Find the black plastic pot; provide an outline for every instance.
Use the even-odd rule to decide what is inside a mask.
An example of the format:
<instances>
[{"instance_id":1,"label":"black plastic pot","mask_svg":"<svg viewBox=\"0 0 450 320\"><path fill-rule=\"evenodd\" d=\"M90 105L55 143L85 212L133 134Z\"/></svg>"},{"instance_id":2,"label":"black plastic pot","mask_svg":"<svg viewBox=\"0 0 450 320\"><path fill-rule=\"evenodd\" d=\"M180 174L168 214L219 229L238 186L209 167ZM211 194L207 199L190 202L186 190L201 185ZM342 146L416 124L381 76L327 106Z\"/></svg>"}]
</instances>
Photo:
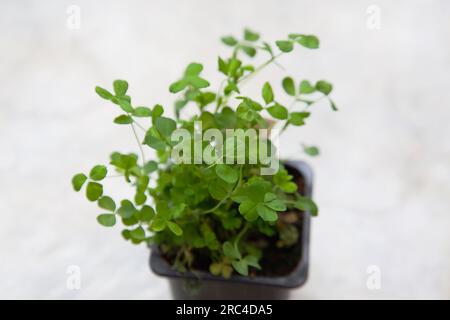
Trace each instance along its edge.
<instances>
[{"instance_id":1,"label":"black plastic pot","mask_svg":"<svg viewBox=\"0 0 450 320\"><path fill-rule=\"evenodd\" d=\"M297 266L289 275L278 277L245 277L237 275L233 275L230 279L214 276L207 272L199 271L180 273L174 270L171 266L161 255L157 246L153 246L151 251L150 264L152 271L156 274L168 278L174 299L288 299L289 295L293 288L297 288L301 286L306 282L308 273L309 253L310 223L310 212L304 212L302 219L302 227L300 240L301 250L301 256ZM296 176L302 176L304 181L304 196L312 197L312 171L309 165L301 161L287 161L285 164L290 173ZM283 261L276 261L276 263L283 263Z\"/></svg>"}]
</instances>

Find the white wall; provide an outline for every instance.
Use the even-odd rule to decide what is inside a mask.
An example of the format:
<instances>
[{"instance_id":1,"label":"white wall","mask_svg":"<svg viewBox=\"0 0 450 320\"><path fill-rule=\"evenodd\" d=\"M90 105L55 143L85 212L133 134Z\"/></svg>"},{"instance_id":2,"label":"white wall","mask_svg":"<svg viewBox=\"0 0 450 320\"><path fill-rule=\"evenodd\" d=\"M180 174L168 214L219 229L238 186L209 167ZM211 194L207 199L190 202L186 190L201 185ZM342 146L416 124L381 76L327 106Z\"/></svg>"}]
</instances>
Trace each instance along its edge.
<instances>
[{"instance_id":1,"label":"white wall","mask_svg":"<svg viewBox=\"0 0 450 320\"><path fill-rule=\"evenodd\" d=\"M149 299L170 297L166 282L149 273L147 248L132 246L121 239L118 229L106 230L95 223L97 208L71 190L70 177L77 172L107 161L110 151L135 151L132 132L111 123L117 111L93 93L94 85L109 86L114 78L128 79L134 100L150 106L157 102L169 107L173 98L167 89L190 61L199 61L205 65L205 74L217 88L219 77L215 72L217 55L227 52L217 39L226 33L239 34L245 25L261 32L266 39L273 41L291 32L312 33L321 37L320 51L298 50L280 60L295 78L330 79L335 85L334 97L342 110L332 113L326 104L316 106L307 127L289 130L282 143L289 146L288 156L300 157L300 142L320 145L320 158L309 160L316 173L315 195L321 209L320 217L313 221L310 279L306 286L294 294L298 298L450 298L450 209L449 190L450 168L450 104L450 26L448 1L268 1L264 0L190 1L10 1L0 5L0 274L0 298L126 298ZM366 269L370 264L381 267L382 289L373 291L366 288ZM247 87L247 94L258 94L264 77L281 78L284 74L277 67L269 67ZM81 266L82 290L66 289L67 269L70 265ZM80 30L67 29L67 7L77 5L81 10ZM380 30L368 28L367 7L375 4L381 11ZM112 192L123 191L121 185L113 183Z\"/></svg>"}]
</instances>

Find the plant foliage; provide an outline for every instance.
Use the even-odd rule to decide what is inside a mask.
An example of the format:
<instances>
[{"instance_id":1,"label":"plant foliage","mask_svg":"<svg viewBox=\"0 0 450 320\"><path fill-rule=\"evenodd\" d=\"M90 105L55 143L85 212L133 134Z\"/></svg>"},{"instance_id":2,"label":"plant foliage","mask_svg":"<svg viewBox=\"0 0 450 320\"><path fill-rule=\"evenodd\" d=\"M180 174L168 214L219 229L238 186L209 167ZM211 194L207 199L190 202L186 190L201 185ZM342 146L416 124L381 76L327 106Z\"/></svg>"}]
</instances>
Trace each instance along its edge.
<instances>
[{"instance_id":1,"label":"plant foliage","mask_svg":"<svg viewBox=\"0 0 450 320\"><path fill-rule=\"evenodd\" d=\"M246 276L252 268L260 269L260 259L264 254L264 246L250 240L259 234L279 238L278 246L289 246L297 242L298 232L287 219L279 219L283 213L293 209L308 211L316 216L318 210L316 204L310 199L302 196L297 190L297 184L282 165L276 174L269 176L261 176L258 169L264 164L182 163L173 163L171 155L176 143L170 137L177 128L183 128L194 134L198 131L193 122L202 121L202 130L214 128L223 132L227 129L270 128L275 120L282 124L282 131L291 126L303 126L310 117L313 104L323 99L328 100L333 111L338 109L330 97L333 86L325 79L314 82L289 76L283 77L278 85L282 90L275 95L274 82L265 81L259 97L250 97L243 94L243 85L269 65L277 65L280 56L293 52L297 48L318 49L319 39L313 35L291 34L272 45L261 40L260 34L246 28L241 39L233 36L222 37L222 42L232 50L228 57L218 57L217 68L224 78L217 91L211 89L210 83L205 77L202 64L195 62L189 64L179 78L169 86L169 91L177 95L174 106L175 117L170 117L162 106L157 104L152 107L136 105L128 94L128 83L124 80L114 80L111 91L98 86L94 90L103 99L112 102L120 113L112 121L117 124L131 127L139 147L140 156L134 153L113 152L110 156L109 165L96 165L86 173L78 173L71 179L74 191L84 191L88 200L97 203L100 211L96 221L106 227L112 227L120 222L123 226L122 237L134 244L156 242L179 270L188 270L194 266L198 251L207 256L210 262L209 269L212 274L230 278L233 271ZM110 177L119 177L132 188L134 196L130 198L119 199L108 196L103 183ZM197 108L196 116L188 118L182 118L184 108ZM318 147L302 145L305 152L313 157L319 153ZM154 150L155 158L148 161L145 156L146 148ZM266 60L257 66L250 62L255 57Z\"/></svg>"}]
</instances>

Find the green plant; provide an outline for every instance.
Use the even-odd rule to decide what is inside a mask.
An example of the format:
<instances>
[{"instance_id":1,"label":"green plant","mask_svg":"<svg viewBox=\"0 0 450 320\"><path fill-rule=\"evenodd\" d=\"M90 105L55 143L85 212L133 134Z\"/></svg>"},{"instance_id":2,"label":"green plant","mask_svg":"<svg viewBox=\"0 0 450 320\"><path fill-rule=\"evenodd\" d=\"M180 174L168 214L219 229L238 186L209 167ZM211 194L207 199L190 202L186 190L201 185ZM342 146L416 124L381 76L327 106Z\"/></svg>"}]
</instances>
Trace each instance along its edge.
<instances>
[{"instance_id":1,"label":"green plant","mask_svg":"<svg viewBox=\"0 0 450 320\"><path fill-rule=\"evenodd\" d=\"M210 84L201 74L204 67L198 63L190 63L180 79L170 85L169 91L178 95L175 105L175 119L168 117L162 106L157 104L151 108L135 105L128 94L128 83L123 80L114 80L112 92L97 86L95 91L102 98L118 106L123 112L114 119L114 123L131 127L139 147L140 155L115 152L110 155L110 169L103 165L97 165L87 174L79 173L72 178L74 190L80 191L84 185L87 199L98 204L103 212L96 218L102 226L112 227L120 220L126 228L122 231L123 237L135 244L143 243L157 243L163 252L179 270L191 269L200 255L207 257L210 272L228 278L234 270L243 275L248 275L250 268L260 268L259 262L264 252L263 248L249 239L249 235L257 236L278 237L277 246L288 247L297 242L298 232L288 219L281 220L279 214L293 208L307 210L316 215L318 209L314 202L298 193L292 177L282 165L275 175L262 176L258 170L266 164L259 162L251 164L238 162L233 150L234 164L221 163L216 160L211 163L176 163L172 161L177 142L173 140L173 132L181 128L194 135L199 129L195 127L195 121L201 121L203 131L213 128L223 132L227 129L253 129L258 131L271 127L273 120L266 120L268 116L282 123L281 133L289 126L303 126L310 113L311 106L323 99L328 99L333 110L338 110L330 97L332 86L329 82L322 80L312 83L306 80L297 82L290 77L282 78L281 85L291 102L287 108L276 98L271 84L266 81L262 88L262 103L241 93L243 85L269 64L279 65L277 60L281 55L293 51L296 46L312 49L319 48L319 40L313 35L290 34L287 39L276 41L277 52L269 43L261 41L258 33L245 29L242 40L229 36L222 38L222 42L233 49L231 55L225 59L218 57L218 70L225 77L216 92L208 90ZM104 193L103 182L111 169L134 189L134 197L130 199L114 200ZM258 54L267 54L267 60L257 67L244 61L244 57L253 58ZM202 152L209 147L215 152L227 145L226 141L216 146L210 141L203 141L200 146ZM197 114L187 119L181 117L182 110L188 107L198 108ZM154 149L157 160L146 161L144 147ZM315 156L319 153L317 147L303 145L305 153ZM244 159L248 158L249 149L245 149ZM143 130L143 139L139 137L138 130Z\"/></svg>"}]
</instances>

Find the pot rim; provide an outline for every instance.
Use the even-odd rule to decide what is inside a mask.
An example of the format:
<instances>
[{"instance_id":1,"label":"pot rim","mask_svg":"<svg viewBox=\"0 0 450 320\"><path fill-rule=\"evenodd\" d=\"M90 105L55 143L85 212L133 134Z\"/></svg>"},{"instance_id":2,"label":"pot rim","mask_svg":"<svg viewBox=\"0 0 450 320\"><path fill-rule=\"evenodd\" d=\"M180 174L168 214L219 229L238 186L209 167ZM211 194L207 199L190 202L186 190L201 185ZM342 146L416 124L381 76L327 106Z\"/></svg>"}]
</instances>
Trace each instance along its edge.
<instances>
[{"instance_id":1,"label":"pot rim","mask_svg":"<svg viewBox=\"0 0 450 320\"><path fill-rule=\"evenodd\" d=\"M150 263L151 270L157 275L170 278L180 278L196 280L217 281L223 281L231 283L262 285L285 288L296 288L302 286L306 281L308 276L309 256L310 230L310 226L311 214L307 210L303 215L302 232L301 240L302 242L302 255L295 269L290 274L276 277L269 277L261 276L247 277L233 274L230 278L226 279L222 277L213 275L204 271L187 271L183 273L176 271L172 267L161 255L158 246L154 244L151 246ZM303 176L305 187L305 196L312 197L313 173L311 168L306 162L297 160L291 161L284 161L284 164L292 170L296 170Z\"/></svg>"}]
</instances>

